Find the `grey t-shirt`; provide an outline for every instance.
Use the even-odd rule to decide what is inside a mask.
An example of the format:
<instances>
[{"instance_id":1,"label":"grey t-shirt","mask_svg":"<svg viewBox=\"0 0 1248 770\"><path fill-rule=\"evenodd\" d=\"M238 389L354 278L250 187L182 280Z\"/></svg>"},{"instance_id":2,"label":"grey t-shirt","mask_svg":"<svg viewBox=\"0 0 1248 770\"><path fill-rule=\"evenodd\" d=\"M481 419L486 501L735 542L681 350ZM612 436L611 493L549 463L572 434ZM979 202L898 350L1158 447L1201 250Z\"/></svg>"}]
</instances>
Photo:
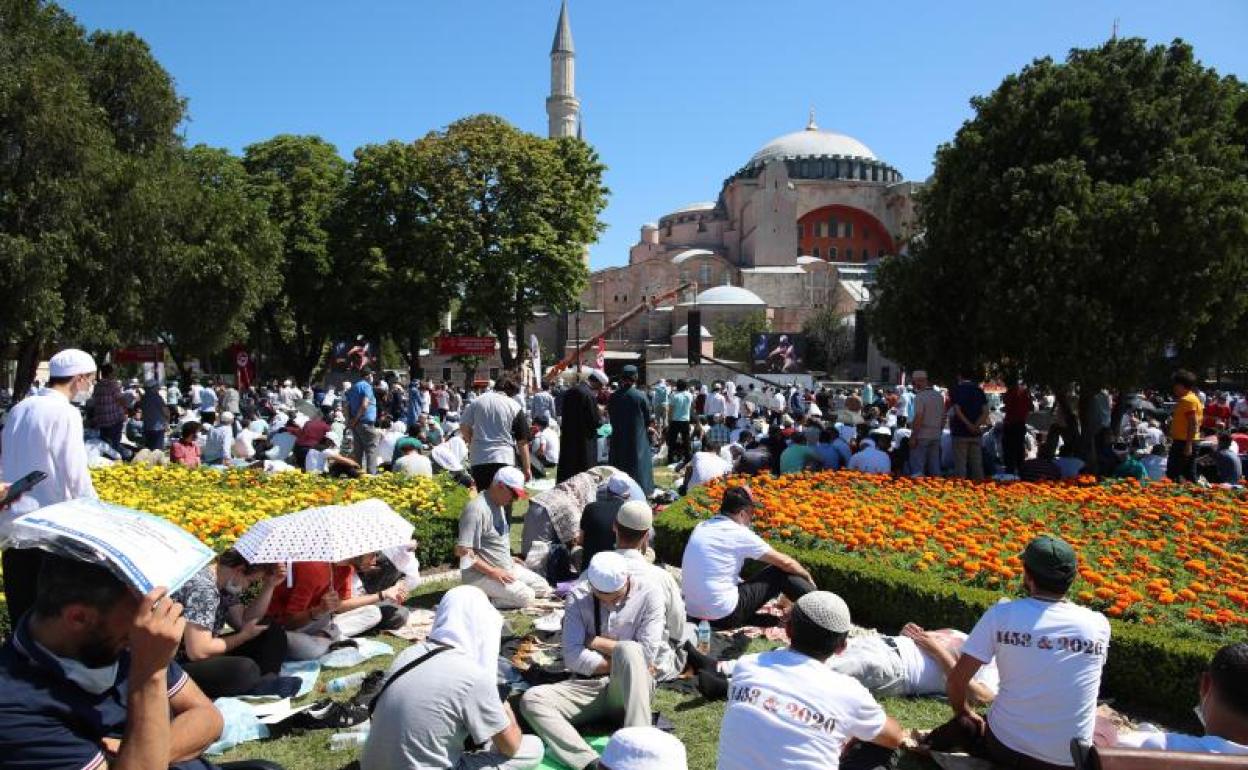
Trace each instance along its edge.
<instances>
[{"instance_id":1,"label":"grey t-shirt","mask_svg":"<svg viewBox=\"0 0 1248 770\"><path fill-rule=\"evenodd\" d=\"M471 428L470 465L500 464L511 465L515 463L516 440L513 429L520 407L514 400L501 393L492 391L474 400L463 412L461 424Z\"/></svg>"},{"instance_id":2,"label":"grey t-shirt","mask_svg":"<svg viewBox=\"0 0 1248 770\"><path fill-rule=\"evenodd\" d=\"M495 670L481 668L464 652L451 648L413 669L388 687L372 717L369 735L361 756L361 770L390 770L394 768L455 768L464 752L465 737L477 744L486 743L510 724L501 704L495 682ZM399 655L390 668L389 676L432 649L427 642L414 645Z\"/></svg>"},{"instance_id":3,"label":"grey t-shirt","mask_svg":"<svg viewBox=\"0 0 1248 770\"><path fill-rule=\"evenodd\" d=\"M457 546L474 549L487 563L502 569L510 569L512 562L510 547L510 526L504 510L494 507L489 501L485 493L480 493L465 505L460 517Z\"/></svg>"}]
</instances>

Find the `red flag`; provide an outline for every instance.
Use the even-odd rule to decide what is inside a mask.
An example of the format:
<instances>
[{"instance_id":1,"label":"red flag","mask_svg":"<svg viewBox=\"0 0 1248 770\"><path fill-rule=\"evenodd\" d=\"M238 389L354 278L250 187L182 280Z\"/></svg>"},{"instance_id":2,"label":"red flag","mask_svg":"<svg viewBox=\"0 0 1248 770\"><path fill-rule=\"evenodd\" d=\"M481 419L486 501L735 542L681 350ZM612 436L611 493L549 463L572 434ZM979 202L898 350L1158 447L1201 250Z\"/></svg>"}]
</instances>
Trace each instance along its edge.
<instances>
[{"instance_id":1,"label":"red flag","mask_svg":"<svg viewBox=\"0 0 1248 770\"><path fill-rule=\"evenodd\" d=\"M596 359L596 368L601 371L605 371L605 358L606 346L605 337L600 337L598 343L598 349Z\"/></svg>"},{"instance_id":2,"label":"red flag","mask_svg":"<svg viewBox=\"0 0 1248 770\"><path fill-rule=\"evenodd\" d=\"M251 387L255 384L257 367L254 356L241 344L237 344L230 348L236 365L236 384L239 389Z\"/></svg>"}]
</instances>

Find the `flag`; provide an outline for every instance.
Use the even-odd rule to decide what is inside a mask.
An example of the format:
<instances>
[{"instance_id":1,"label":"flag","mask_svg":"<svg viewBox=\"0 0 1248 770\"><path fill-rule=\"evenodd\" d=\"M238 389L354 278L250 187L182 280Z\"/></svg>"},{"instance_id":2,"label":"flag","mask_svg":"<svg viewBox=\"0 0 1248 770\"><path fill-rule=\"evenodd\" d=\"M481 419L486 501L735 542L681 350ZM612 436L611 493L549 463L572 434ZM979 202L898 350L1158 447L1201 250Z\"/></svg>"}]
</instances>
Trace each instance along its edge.
<instances>
[{"instance_id":1,"label":"flag","mask_svg":"<svg viewBox=\"0 0 1248 770\"><path fill-rule=\"evenodd\" d=\"M605 358L606 346L605 337L600 337L598 341L598 348L595 363L596 370L605 371Z\"/></svg>"},{"instance_id":2,"label":"flag","mask_svg":"<svg viewBox=\"0 0 1248 770\"><path fill-rule=\"evenodd\" d=\"M240 390L253 386L257 378L255 357L242 344L235 344L230 349L236 365L236 385Z\"/></svg>"}]
</instances>

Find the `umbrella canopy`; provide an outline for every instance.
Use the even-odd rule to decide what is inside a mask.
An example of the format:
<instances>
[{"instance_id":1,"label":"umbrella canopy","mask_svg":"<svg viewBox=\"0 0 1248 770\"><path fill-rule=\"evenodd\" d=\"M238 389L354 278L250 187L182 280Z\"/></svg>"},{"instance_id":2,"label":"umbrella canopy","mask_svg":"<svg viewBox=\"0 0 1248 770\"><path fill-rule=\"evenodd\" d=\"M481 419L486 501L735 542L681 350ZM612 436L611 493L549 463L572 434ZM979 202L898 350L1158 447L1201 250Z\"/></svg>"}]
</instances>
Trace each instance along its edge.
<instances>
[{"instance_id":1,"label":"umbrella canopy","mask_svg":"<svg viewBox=\"0 0 1248 770\"><path fill-rule=\"evenodd\" d=\"M249 563L326 562L339 562L392 547L406 545L412 538L414 526L381 500L370 499L350 505L312 508L259 522L236 542L234 547Z\"/></svg>"},{"instance_id":2,"label":"umbrella canopy","mask_svg":"<svg viewBox=\"0 0 1248 770\"><path fill-rule=\"evenodd\" d=\"M305 399L300 399L293 404L296 411L310 419L322 416L322 412L311 402Z\"/></svg>"}]
</instances>

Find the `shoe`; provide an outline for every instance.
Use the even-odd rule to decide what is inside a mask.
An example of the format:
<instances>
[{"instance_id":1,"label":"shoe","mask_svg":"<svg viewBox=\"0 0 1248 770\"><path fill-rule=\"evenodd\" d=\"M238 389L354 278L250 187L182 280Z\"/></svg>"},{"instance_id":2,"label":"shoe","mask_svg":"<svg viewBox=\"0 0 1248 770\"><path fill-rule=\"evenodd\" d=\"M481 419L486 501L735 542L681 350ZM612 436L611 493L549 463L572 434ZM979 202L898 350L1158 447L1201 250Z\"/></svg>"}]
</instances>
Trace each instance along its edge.
<instances>
[{"instance_id":1,"label":"shoe","mask_svg":"<svg viewBox=\"0 0 1248 770\"><path fill-rule=\"evenodd\" d=\"M352 702L341 703L330 700L322 700L315 703L309 708L293 715L269 728L273 737L281 737L313 730L330 729L339 730L354 726L368 720L369 713L366 707Z\"/></svg>"},{"instance_id":2,"label":"shoe","mask_svg":"<svg viewBox=\"0 0 1248 770\"><path fill-rule=\"evenodd\" d=\"M376 697L380 692L384 683L386 673L383 669L371 672L367 675L361 684L354 701L367 707Z\"/></svg>"},{"instance_id":3,"label":"shoe","mask_svg":"<svg viewBox=\"0 0 1248 770\"><path fill-rule=\"evenodd\" d=\"M711 671L713 672L717 670L717 661L709 656L701 652L690 642L685 642L684 647L687 653L687 662L695 675L703 671Z\"/></svg>"}]
</instances>

